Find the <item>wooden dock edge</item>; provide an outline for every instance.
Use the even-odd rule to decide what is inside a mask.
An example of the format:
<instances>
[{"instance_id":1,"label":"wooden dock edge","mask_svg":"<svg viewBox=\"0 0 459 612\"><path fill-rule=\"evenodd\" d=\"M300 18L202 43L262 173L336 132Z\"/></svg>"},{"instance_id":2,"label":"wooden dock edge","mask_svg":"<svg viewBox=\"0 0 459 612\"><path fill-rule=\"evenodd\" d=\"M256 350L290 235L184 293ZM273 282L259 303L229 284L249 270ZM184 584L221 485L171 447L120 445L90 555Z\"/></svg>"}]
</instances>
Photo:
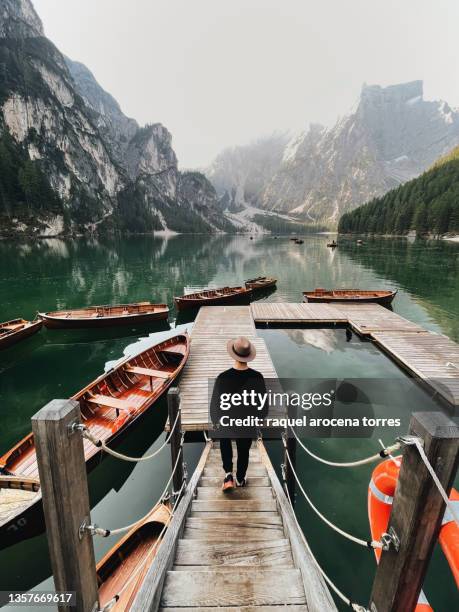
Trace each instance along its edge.
<instances>
[{"instance_id":1,"label":"wooden dock edge","mask_svg":"<svg viewBox=\"0 0 459 612\"><path fill-rule=\"evenodd\" d=\"M201 476L213 442L207 441L197 466L187 486L159 548L156 556L147 573L130 609L133 612L156 612L159 608L163 586L167 572L172 566L174 560L177 543L183 532L185 521L191 507L191 503L194 497L196 488Z\"/></svg>"},{"instance_id":2,"label":"wooden dock edge","mask_svg":"<svg viewBox=\"0 0 459 612\"><path fill-rule=\"evenodd\" d=\"M267 471L275 495L278 508L281 515L286 532L291 544L291 548L295 566L300 569L306 597L308 612L337 612L336 606L324 579L318 570L311 556L305 547L290 504L270 460L263 442L259 439L258 444L261 460Z\"/></svg>"}]
</instances>

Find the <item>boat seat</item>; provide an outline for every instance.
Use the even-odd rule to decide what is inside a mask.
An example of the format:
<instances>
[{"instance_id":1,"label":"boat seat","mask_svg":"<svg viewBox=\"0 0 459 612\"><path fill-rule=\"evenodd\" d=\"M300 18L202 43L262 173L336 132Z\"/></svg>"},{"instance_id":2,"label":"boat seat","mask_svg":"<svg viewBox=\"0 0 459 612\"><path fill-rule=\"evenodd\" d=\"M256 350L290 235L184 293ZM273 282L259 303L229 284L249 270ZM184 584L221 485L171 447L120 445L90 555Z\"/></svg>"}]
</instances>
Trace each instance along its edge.
<instances>
[{"instance_id":1,"label":"boat seat","mask_svg":"<svg viewBox=\"0 0 459 612\"><path fill-rule=\"evenodd\" d=\"M129 411L132 407L127 400L125 400L113 397L97 394L98 395L93 395L87 398L87 402L97 404L103 406L114 408L118 410L124 410Z\"/></svg>"},{"instance_id":2,"label":"boat seat","mask_svg":"<svg viewBox=\"0 0 459 612\"><path fill-rule=\"evenodd\" d=\"M166 379L166 380L171 377L171 373L166 372L159 370L142 367L136 366L125 366L125 371L136 374L143 375L151 377Z\"/></svg>"}]
</instances>

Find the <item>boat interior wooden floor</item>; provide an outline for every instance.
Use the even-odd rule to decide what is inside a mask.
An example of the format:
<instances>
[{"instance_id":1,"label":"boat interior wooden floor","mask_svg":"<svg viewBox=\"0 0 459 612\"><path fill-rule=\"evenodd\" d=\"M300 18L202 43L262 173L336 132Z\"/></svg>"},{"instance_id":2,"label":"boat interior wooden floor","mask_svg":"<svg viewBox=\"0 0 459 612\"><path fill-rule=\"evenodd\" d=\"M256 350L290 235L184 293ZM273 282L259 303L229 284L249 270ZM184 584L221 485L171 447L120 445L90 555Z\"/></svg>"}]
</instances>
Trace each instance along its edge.
<instances>
[{"instance_id":1,"label":"boat interior wooden floor","mask_svg":"<svg viewBox=\"0 0 459 612\"><path fill-rule=\"evenodd\" d=\"M0 324L0 337L5 336L18 331L32 324L32 322L22 319L16 319Z\"/></svg>"},{"instance_id":2,"label":"boat interior wooden floor","mask_svg":"<svg viewBox=\"0 0 459 612\"><path fill-rule=\"evenodd\" d=\"M96 438L106 441L116 434L126 425L147 409L160 394L184 359L187 351L188 342L183 334L169 339L129 359L97 379L73 397L80 402L82 421ZM38 479L38 469L33 434L30 434L0 459L0 465L5 473L25 477ZM84 452L86 461L101 450L84 438Z\"/></svg>"},{"instance_id":3,"label":"boat interior wooden floor","mask_svg":"<svg viewBox=\"0 0 459 612\"><path fill-rule=\"evenodd\" d=\"M180 299L208 299L217 297L221 297L227 295L231 295L235 293L243 293L249 291L244 287L240 286L236 287L230 287L225 287L199 291L194 293L190 293L180 297Z\"/></svg>"}]
</instances>

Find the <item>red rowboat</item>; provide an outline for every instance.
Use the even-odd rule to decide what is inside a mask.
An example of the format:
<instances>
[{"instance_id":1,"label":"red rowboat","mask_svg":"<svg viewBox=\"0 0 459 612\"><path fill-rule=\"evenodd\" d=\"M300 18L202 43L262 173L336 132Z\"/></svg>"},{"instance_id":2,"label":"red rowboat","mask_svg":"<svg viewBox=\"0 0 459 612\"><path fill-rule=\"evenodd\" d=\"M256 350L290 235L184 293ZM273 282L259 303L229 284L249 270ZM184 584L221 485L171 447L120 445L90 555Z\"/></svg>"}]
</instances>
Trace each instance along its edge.
<instances>
[{"instance_id":1,"label":"red rowboat","mask_svg":"<svg viewBox=\"0 0 459 612\"><path fill-rule=\"evenodd\" d=\"M42 326L42 320L28 321L21 318L1 323L0 324L0 349L6 348L11 346L23 339L28 337L34 334L40 330Z\"/></svg>"},{"instance_id":2,"label":"red rowboat","mask_svg":"<svg viewBox=\"0 0 459 612\"><path fill-rule=\"evenodd\" d=\"M163 320L168 318L169 309L166 304L154 304L147 301L145 302L116 305L96 306L92 306L80 309L39 313L39 315L43 320L46 327L56 329L83 328L96 328L114 326L141 324L159 320Z\"/></svg>"},{"instance_id":3,"label":"red rowboat","mask_svg":"<svg viewBox=\"0 0 459 612\"><path fill-rule=\"evenodd\" d=\"M188 294L174 298L174 302L178 311L194 308L198 308L202 306L215 305L222 305L249 302L252 293L252 289L245 287L237 286L239 287L226 287L215 289L205 290L198 292Z\"/></svg>"},{"instance_id":4,"label":"red rowboat","mask_svg":"<svg viewBox=\"0 0 459 612\"><path fill-rule=\"evenodd\" d=\"M92 435L108 444L118 438L154 404L165 392L184 367L189 353L189 338L187 334L180 334L159 343L132 357L128 357L113 368L99 377L71 398L80 402L82 420ZM13 505L6 492L11 488L11 478L39 484L39 476L33 435L32 432L0 458L0 549L37 533L37 523L42 524L41 494L37 487L32 488L33 495L27 495L23 500L16 499ZM88 471L93 467L100 455L101 449L84 439L85 457Z\"/></svg>"},{"instance_id":5,"label":"red rowboat","mask_svg":"<svg viewBox=\"0 0 459 612\"><path fill-rule=\"evenodd\" d=\"M107 553L97 565L96 569L99 588L99 597L102 609L118 595L119 598L110 609L115 611L122 612L130 610L132 604L149 568L154 560L163 536L164 528L170 523L171 515L168 505L163 504L156 505L144 520L133 528L118 542Z\"/></svg>"},{"instance_id":6,"label":"red rowboat","mask_svg":"<svg viewBox=\"0 0 459 612\"><path fill-rule=\"evenodd\" d=\"M377 303L383 305L390 305L395 296L398 291L380 290L341 289L337 290L316 289L313 291L307 291L303 292L304 301L311 302L351 303Z\"/></svg>"}]
</instances>

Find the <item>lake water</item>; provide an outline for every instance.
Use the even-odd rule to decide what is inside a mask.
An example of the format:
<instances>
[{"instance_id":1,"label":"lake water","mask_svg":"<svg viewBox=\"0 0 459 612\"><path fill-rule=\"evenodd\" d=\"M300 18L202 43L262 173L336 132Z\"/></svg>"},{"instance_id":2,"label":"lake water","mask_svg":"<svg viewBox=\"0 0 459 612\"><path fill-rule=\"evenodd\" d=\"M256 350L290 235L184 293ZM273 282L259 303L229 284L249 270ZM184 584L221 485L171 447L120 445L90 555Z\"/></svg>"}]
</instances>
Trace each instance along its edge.
<instances>
[{"instance_id":1,"label":"lake water","mask_svg":"<svg viewBox=\"0 0 459 612\"><path fill-rule=\"evenodd\" d=\"M459 245L442 242L413 242L384 239L369 241L361 247L348 240L334 252L326 247L327 236L306 237L303 245L296 245L286 237L208 236L178 236L169 238L138 237L101 240L45 240L29 245L0 241L0 321L18 317L33 318L36 312L68 307L149 300L168 303L173 309L173 296L183 294L183 287L242 283L244 279L264 273L278 277L277 291L264 298L270 301L301 301L301 291L317 287L398 288L394 311L427 328L459 341ZM69 396L100 373L108 363L121 357L125 351L138 351L149 335L156 340L174 333L174 310L168 327L97 332L64 332L47 330L0 354L0 402L2 417L0 456L30 430L30 417L50 399ZM406 376L371 344L353 336L349 341L343 329L260 329L280 376L384 378L403 384ZM142 516L156 500L169 476L170 455L166 449L153 463L129 464L107 457L89 476L93 520L108 529L127 524ZM366 499L371 467L340 471L314 462L298 450L297 467L304 486L323 513L339 526L364 539L368 537ZM318 559L342 591L363 605L368 601L375 564L373 553L355 546L330 530L317 519L298 496L296 512ZM51 584L46 538L42 535L0 552L0 589L27 589ZM440 552L436 551L424 588L436 612L457 609L457 593L447 565ZM143 426L133 430L119 448L132 456L148 452L162 444L166 409L164 400L148 415ZM346 440L340 439L307 441L311 449L333 460L350 460L373 453L378 446L376 431L372 439ZM191 471L203 445L199 443L186 445L186 458ZM95 539L97 559L114 544L115 538ZM282 460L279 443L269 443L270 456L277 467ZM179 324L178 329L191 328L192 323ZM412 407L404 407L407 417Z\"/></svg>"}]
</instances>

